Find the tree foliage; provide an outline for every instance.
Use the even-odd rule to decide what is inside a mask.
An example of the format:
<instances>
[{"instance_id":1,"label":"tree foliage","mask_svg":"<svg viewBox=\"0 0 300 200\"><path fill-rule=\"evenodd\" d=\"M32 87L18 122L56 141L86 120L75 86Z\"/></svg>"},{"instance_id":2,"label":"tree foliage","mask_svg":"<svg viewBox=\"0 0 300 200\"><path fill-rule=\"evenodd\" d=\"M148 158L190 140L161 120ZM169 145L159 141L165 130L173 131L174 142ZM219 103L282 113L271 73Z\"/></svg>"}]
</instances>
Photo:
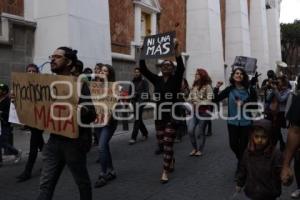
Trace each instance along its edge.
<instances>
[{"instance_id":1,"label":"tree foliage","mask_svg":"<svg viewBox=\"0 0 300 200\"><path fill-rule=\"evenodd\" d=\"M294 57L296 52L299 50L300 46L300 20L295 20L294 23L281 24L281 35L282 55L282 60L290 64L295 64L297 67L297 63L291 63L289 63L294 61L297 62L298 58L294 59L292 58Z\"/></svg>"}]
</instances>

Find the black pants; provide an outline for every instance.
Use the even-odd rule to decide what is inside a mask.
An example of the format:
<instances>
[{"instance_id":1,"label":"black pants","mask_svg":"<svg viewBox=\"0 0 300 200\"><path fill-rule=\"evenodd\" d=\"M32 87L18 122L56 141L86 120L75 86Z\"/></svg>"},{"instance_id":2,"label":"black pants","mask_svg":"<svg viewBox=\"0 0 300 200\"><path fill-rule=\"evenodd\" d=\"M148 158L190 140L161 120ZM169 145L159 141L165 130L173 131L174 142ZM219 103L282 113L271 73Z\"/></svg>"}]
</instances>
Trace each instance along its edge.
<instances>
[{"instance_id":1,"label":"black pants","mask_svg":"<svg viewBox=\"0 0 300 200\"><path fill-rule=\"evenodd\" d=\"M17 155L19 153L17 149L13 146L11 145L9 141L10 139L10 135L11 127L8 125L2 125L1 129L0 142L0 162L2 162L2 148L5 149L7 149L8 153L13 155Z\"/></svg>"},{"instance_id":2,"label":"black pants","mask_svg":"<svg viewBox=\"0 0 300 200\"><path fill-rule=\"evenodd\" d=\"M250 126L237 126L229 124L228 125L229 138L230 146L231 150L233 151L238 161L239 164L241 160L244 152L247 146L249 138Z\"/></svg>"},{"instance_id":3,"label":"black pants","mask_svg":"<svg viewBox=\"0 0 300 200\"><path fill-rule=\"evenodd\" d=\"M142 135L147 137L148 136L148 132L142 118L143 111L145 106L141 106L140 108L139 106L138 116L136 116L136 119L134 123L133 130L131 137L131 139L136 140L137 138L137 137L139 130L141 131Z\"/></svg>"},{"instance_id":4,"label":"black pants","mask_svg":"<svg viewBox=\"0 0 300 200\"><path fill-rule=\"evenodd\" d=\"M63 171L65 165L67 165L72 174L79 189L80 195L80 200L92 200L92 195L91 184L89 176L86 165L86 152L82 149L78 139L69 139L58 136L51 135L48 143L44 146L43 153L43 168L41 177L40 182L40 192L37 200L51 200L53 195L54 190L62 171Z\"/></svg>"},{"instance_id":5,"label":"black pants","mask_svg":"<svg viewBox=\"0 0 300 200\"><path fill-rule=\"evenodd\" d=\"M26 164L25 169L23 173L29 175L31 175L32 170L38 154L39 149L41 151L44 145L43 134L42 136L43 131L35 128L30 128L31 132L30 143L30 149L28 159Z\"/></svg>"}]
</instances>

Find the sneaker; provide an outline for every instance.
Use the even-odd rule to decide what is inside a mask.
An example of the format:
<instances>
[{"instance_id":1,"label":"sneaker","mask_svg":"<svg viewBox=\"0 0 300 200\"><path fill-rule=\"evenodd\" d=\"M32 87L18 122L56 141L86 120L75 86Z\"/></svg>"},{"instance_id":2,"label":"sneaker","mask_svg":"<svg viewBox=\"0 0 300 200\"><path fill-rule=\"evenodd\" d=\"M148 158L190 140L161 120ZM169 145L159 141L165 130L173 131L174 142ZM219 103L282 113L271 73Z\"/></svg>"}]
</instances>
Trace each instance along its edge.
<instances>
[{"instance_id":1,"label":"sneaker","mask_svg":"<svg viewBox=\"0 0 300 200\"><path fill-rule=\"evenodd\" d=\"M196 156L202 156L204 154L200 151L198 151L193 155Z\"/></svg>"},{"instance_id":2,"label":"sneaker","mask_svg":"<svg viewBox=\"0 0 300 200\"><path fill-rule=\"evenodd\" d=\"M14 162L15 164L20 162L22 157L22 152L23 151L19 150L17 155L15 155L15 159Z\"/></svg>"},{"instance_id":3,"label":"sneaker","mask_svg":"<svg viewBox=\"0 0 300 200\"><path fill-rule=\"evenodd\" d=\"M195 155L197 151L198 150L193 149L189 154L189 156L195 156Z\"/></svg>"},{"instance_id":4,"label":"sneaker","mask_svg":"<svg viewBox=\"0 0 300 200\"><path fill-rule=\"evenodd\" d=\"M132 139L131 139L128 141L129 145L132 145L136 143L136 140Z\"/></svg>"},{"instance_id":5,"label":"sneaker","mask_svg":"<svg viewBox=\"0 0 300 200\"><path fill-rule=\"evenodd\" d=\"M110 181L116 179L116 177L117 177L115 172L111 171L113 172L108 172L108 173L104 178L108 181Z\"/></svg>"},{"instance_id":6,"label":"sneaker","mask_svg":"<svg viewBox=\"0 0 300 200\"><path fill-rule=\"evenodd\" d=\"M107 183L106 179L102 176L99 176L98 180L95 182L94 187L97 188L103 187L103 186L107 184Z\"/></svg>"},{"instance_id":7,"label":"sneaker","mask_svg":"<svg viewBox=\"0 0 300 200\"><path fill-rule=\"evenodd\" d=\"M300 197L300 189L295 190L294 192L292 192L290 196L292 196L290 197L295 199Z\"/></svg>"}]
</instances>

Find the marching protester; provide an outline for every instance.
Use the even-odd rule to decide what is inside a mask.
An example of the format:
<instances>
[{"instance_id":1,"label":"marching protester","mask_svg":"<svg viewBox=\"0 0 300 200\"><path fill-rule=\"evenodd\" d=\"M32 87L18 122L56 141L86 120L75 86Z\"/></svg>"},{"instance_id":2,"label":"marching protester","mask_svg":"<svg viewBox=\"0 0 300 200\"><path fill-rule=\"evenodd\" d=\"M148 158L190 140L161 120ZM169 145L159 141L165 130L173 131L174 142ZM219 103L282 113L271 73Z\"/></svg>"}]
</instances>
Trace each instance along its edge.
<instances>
[{"instance_id":1,"label":"marching protester","mask_svg":"<svg viewBox=\"0 0 300 200\"><path fill-rule=\"evenodd\" d=\"M88 77L93 80L91 81L95 81L99 80L99 77L96 76L99 76L100 75L102 66L103 66L105 65L101 63L97 63L94 68L94 74L96 77L92 76L94 77ZM93 135L93 145L98 146L99 144L98 137L94 128ZM97 163L99 160L98 158ZM92 74L93 73L89 74L92 75Z\"/></svg>"},{"instance_id":2,"label":"marching protester","mask_svg":"<svg viewBox=\"0 0 300 200\"><path fill-rule=\"evenodd\" d=\"M30 147L28 159L23 172L18 176L17 175L18 182L22 182L27 180L31 178L31 176L32 170L38 154L38 151L42 151L44 145L44 141L42 133L43 133L43 130L37 129L38 128L29 127L30 133L31 131L30 142ZM38 74L39 72L39 68L34 64L30 64L26 66L26 71L27 73L31 73Z\"/></svg>"},{"instance_id":3,"label":"marching protester","mask_svg":"<svg viewBox=\"0 0 300 200\"><path fill-rule=\"evenodd\" d=\"M176 134L176 138L174 142L176 143L181 142L183 136L187 134L188 131L187 124L186 120L180 119L182 120L176 120L177 125ZM178 102L184 103L188 99L190 91L188 83L186 79L184 78L183 77L180 92L181 93L178 98ZM176 106L175 112L178 117L184 118L186 117L186 113L187 111L185 106L183 105L178 105L180 106Z\"/></svg>"},{"instance_id":4,"label":"marching protester","mask_svg":"<svg viewBox=\"0 0 300 200\"><path fill-rule=\"evenodd\" d=\"M178 101L177 95L180 91L182 81L185 68L179 50L179 46L177 42L175 42L175 52L177 65L176 70L172 61L166 60L162 62L160 66L162 74L162 76L159 76L153 73L147 68L145 60L140 59L140 65L141 73L153 84L154 88L154 92L157 98L155 100L158 106L163 105L157 113L162 115L160 116L156 116L155 123L156 135L158 143L158 149L156 150L156 154L163 153L163 170L160 179L161 183L167 183L169 179L168 174L174 170L174 166L175 162L174 155L173 146L176 135L175 127L176 123L171 113L172 105ZM167 110L169 111L162 111L162 109Z\"/></svg>"},{"instance_id":5,"label":"marching protester","mask_svg":"<svg viewBox=\"0 0 300 200\"><path fill-rule=\"evenodd\" d=\"M193 149L190 154L190 156L202 156L206 140L205 127L208 121L204 118L209 118L210 116L208 112L210 110L210 106L207 104L212 101L213 95L213 91L211 85L212 82L206 70L200 68L196 70L195 78L191 92L188 101L192 103L194 113L192 113L192 117L189 121L188 126L188 130ZM200 128L197 132L197 125Z\"/></svg>"},{"instance_id":6,"label":"marching protester","mask_svg":"<svg viewBox=\"0 0 300 200\"><path fill-rule=\"evenodd\" d=\"M9 120L9 113L11 100L9 94L9 88L6 84L2 83L0 83L0 124L1 128L0 137L0 167L3 165L2 148L6 148L10 153L12 153L15 157L14 163L18 163L21 159L21 156L22 152L18 150L10 144L9 140L9 136L11 133L12 128L10 123Z\"/></svg>"},{"instance_id":7,"label":"marching protester","mask_svg":"<svg viewBox=\"0 0 300 200\"><path fill-rule=\"evenodd\" d=\"M87 77L86 76L87 81L91 81L92 79L91 75L93 74L93 70L92 69L87 67L88 68L83 69L82 73L86 75Z\"/></svg>"},{"instance_id":8,"label":"marching protester","mask_svg":"<svg viewBox=\"0 0 300 200\"><path fill-rule=\"evenodd\" d=\"M113 116L110 116L106 125L99 127L95 128L95 133L98 139L99 155L100 171L99 176L97 180L94 185L95 189L103 186L107 184L107 182L112 180L116 178L116 173L113 166L112 160L112 156L110 150L110 146L109 144L112 137L117 127L118 121L113 118ZM113 68L109 65L103 65L100 69L99 74L100 75L95 78L95 81L99 81L104 83L106 81L110 82L114 82L115 80L115 73Z\"/></svg>"},{"instance_id":9,"label":"marching protester","mask_svg":"<svg viewBox=\"0 0 300 200\"><path fill-rule=\"evenodd\" d=\"M240 192L244 186L244 191L247 197L253 200L274 200L281 195L281 186L280 173L282 166L282 155L280 151L276 149L275 145L272 141L271 130L271 122L267 120L259 120L254 122L251 132L250 140L247 148L244 153L241 163L236 182L237 186L236 187L237 192Z\"/></svg>"},{"instance_id":10,"label":"marching protester","mask_svg":"<svg viewBox=\"0 0 300 200\"><path fill-rule=\"evenodd\" d=\"M143 137L142 140L147 140L148 136L148 131L143 121L143 120L142 116L145 105L139 105L148 101L149 99L149 88L148 82L144 79L143 78L141 74L140 70L141 69L136 67L134 70L134 77L132 81L134 85L134 92L130 86L129 90L129 94L133 93L133 97L131 100L131 102L133 106L135 115L135 119L131 136L131 139L129 140L129 144L133 144L136 143L138 132L141 131Z\"/></svg>"},{"instance_id":11,"label":"marching protester","mask_svg":"<svg viewBox=\"0 0 300 200\"><path fill-rule=\"evenodd\" d=\"M298 81L296 89L296 91L292 94L291 99L291 104L288 108L286 116L286 119L289 121L290 125L288 129L288 134L286 148L284 153L284 157L283 168L281 173L281 177L282 181L285 185L289 185L292 183L293 177L293 172L290 166L290 164L296 151L300 148L300 119L299 115L300 111L300 85L299 83L300 81L298 76Z\"/></svg>"},{"instance_id":12,"label":"marching protester","mask_svg":"<svg viewBox=\"0 0 300 200\"><path fill-rule=\"evenodd\" d=\"M221 101L226 98L228 99L228 118L227 122L229 137L230 148L234 153L237 159L237 165L236 174L237 174L244 151L247 147L249 135L249 131L251 127L252 121L242 114L244 107L245 103L250 102L257 102L257 95L255 90L249 85L249 81L248 76L244 69L240 68L237 68L232 71L230 78L230 86L226 87L224 90L219 93L219 89L223 83L219 81L214 89L214 101L217 102Z\"/></svg>"},{"instance_id":13,"label":"marching protester","mask_svg":"<svg viewBox=\"0 0 300 200\"><path fill-rule=\"evenodd\" d=\"M265 101L269 102L268 106L266 108L267 118L271 120L272 121L273 137L273 141L275 145L279 141L280 143L280 149L283 151L285 147L285 143L281 132L281 128L287 128L286 124L285 113L287 101L290 94L290 90L288 87L288 81L286 77L282 76L277 78L277 82L271 84L271 90L267 96Z\"/></svg>"},{"instance_id":14,"label":"marching protester","mask_svg":"<svg viewBox=\"0 0 300 200\"><path fill-rule=\"evenodd\" d=\"M72 72L71 70L72 75L77 77L83 73L83 69L84 65L82 61L81 60L77 60L73 68L72 67Z\"/></svg>"},{"instance_id":15,"label":"marching protester","mask_svg":"<svg viewBox=\"0 0 300 200\"><path fill-rule=\"evenodd\" d=\"M299 198L300 196L300 150L298 147L298 151L297 149L294 155L294 169L296 184L297 188L296 190L292 192L290 196L293 198Z\"/></svg>"},{"instance_id":16,"label":"marching protester","mask_svg":"<svg viewBox=\"0 0 300 200\"><path fill-rule=\"evenodd\" d=\"M300 81L298 76L298 80L296 80L295 86L293 90L291 91L293 91L289 97L286 108L286 113L288 120L293 119L293 124L290 125L294 127L292 127L288 130L294 129L295 125L295 124L294 120L298 117L294 116L298 114L299 117L299 110L298 106L299 106L299 100L297 96L298 95L300 90L300 85L299 83ZM294 198L299 198L300 196L300 145L296 151L295 150L294 157L294 170L297 189L291 193L291 197ZM291 110L296 110L296 112L297 112L297 108L298 109L298 113L292 112L294 111ZM298 100L298 105L295 104L297 104L297 98Z\"/></svg>"},{"instance_id":17,"label":"marching protester","mask_svg":"<svg viewBox=\"0 0 300 200\"><path fill-rule=\"evenodd\" d=\"M101 68L105 65L101 63L97 63L94 68L94 73L96 74L100 74L101 72Z\"/></svg>"},{"instance_id":18,"label":"marching protester","mask_svg":"<svg viewBox=\"0 0 300 200\"><path fill-rule=\"evenodd\" d=\"M91 147L92 137L90 128L83 127L79 126L79 137L75 139L68 138L64 136L58 135L51 133L48 141L43 148L43 165L40 183L40 191L37 200L48 200L52 199L56 184L66 164L67 165L72 174L75 181L79 189L81 200L92 200L92 194L91 183L87 169L86 162L86 156ZM71 72L77 60L77 51L67 47L58 47L50 57L51 63L51 71L57 75L72 76ZM95 120L96 116L94 105L80 105L83 103L88 103L92 104L92 100L88 98L83 99L79 98L78 106L80 108L80 114L81 122L87 125ZM81 90L81 95L90 96L90 92L88 87L84 81Z\"/></svg>"},{"instance_id":19,"label":"marching protester","mask_svg":"<svg viewBox=\"0 0 300 200\"><path fill-rule=\"evenodd\" d=\"M276 82L277 79L276 74L273 70L268 70L267 73L267 79L264 79L261 86L261 90L263 90L264 94L264 99L262 100L266 101L267 94L268 95L271 91L272 87L271 88L272 83Z\"/></svg>"}]
</instances>

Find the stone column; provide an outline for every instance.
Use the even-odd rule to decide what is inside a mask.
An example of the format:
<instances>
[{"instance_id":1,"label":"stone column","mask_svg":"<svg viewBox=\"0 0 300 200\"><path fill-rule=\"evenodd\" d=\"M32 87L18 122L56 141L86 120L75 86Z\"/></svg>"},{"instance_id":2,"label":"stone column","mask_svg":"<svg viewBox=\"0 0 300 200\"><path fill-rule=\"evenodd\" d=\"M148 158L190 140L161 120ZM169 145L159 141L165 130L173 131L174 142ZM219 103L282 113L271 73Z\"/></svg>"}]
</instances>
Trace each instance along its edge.
<instances>
[{"instance_id":1,"label":"stone column","mask_svg":"<svg viewBox=\"0 0 300 200\"><path fill-rule=\"evenodd\" d=\"M258 69L256 70L264 75L266 75L267 69L268 71L270 67L269 64L269 55L268 32L267 23L266 10L265 1L261 1L261 0L258 1L252 0L250 4L250 29L251 51L251 57L256 58L258 62L257 63Z\"/></svg>"},{"instance_id":2,"label":"stone column","mask_svg":"<svg viewBox=\"0 0 300 200\"><path fill-rule=\"evenodd\" d=\"M231 67L233 63L236 56L246 56L250 57L251 55L250 35L247 0L226 0L226 20L225 25L226 23L225 34L225 61L228 66L227 70L227 74L230 75ZM229 78L227 77L226 81Z\"/></svg>"},{"instance_id":3,"label":"stone column","mask_svg":"<svg viewBox=\"0 0 300 200\"><path fill-rule=\"evenodd\" d=\"M153 35L157 34L157 13L152 13L151 16L151 35Z\"/></svg>"},{"instance_id":4,"label":"stone column","mask_svg":"<svg viewBox=\"0 0 300 200\"><path fill-rule=\"evenodd\" d=\"M271 8L267 10L267 21L268 33L269 53L269 58L270 68L274 70L276 70L276 61L281 61L282 59L281 52L280 25L279 19L280 13L280 2L277 0L271 0L270 3Z\"/></svg>"},{"instance_id":5,"label":"stone column","mask_svg":"<svg viewBox=\"0 0 300 200\"><path fill-rule=\"evenodd\" d=\"M78 56L84 63L86 67L93 67L98 62L111 64L111 43L110 34L109 11L108 0L91 0L87 1L77 0L30 0L25 2L25 17L31 18L38 23L35 36L35 43L34 62L38 64L38 65L46 61L49 55L59 46L68 46L78 50ZM34 13L32 16L32 6Z\"/></svg>"},{"instance_id":6,"label":"stone column","mask_svg":"<svg viewBox=\"0 0 300 200\"><path fill-rule=\"evenodd\" d=\"M141 45L141 27L140 29L141 25L141 8L139 6L135 6L135 27L139 27L140 28L135 28L134 37L135 45Z\"/></svg>"},{"instance_id":7,"label":"stone column","mask_svg":"<svg viewBox=\"0 0 300 200\"><path fill-rule=\"evenodd\" d=\"M220 4L219 0L187 0L187 34L186 38L187 42L187 53L189 56L187 63L186 75L187 79L190 84L194 81L195 74L196 68L203 68L207 70L213 81L224 80L224 62L223 55L222 36L220 10Z\"/></svg>"}]
</instances>

